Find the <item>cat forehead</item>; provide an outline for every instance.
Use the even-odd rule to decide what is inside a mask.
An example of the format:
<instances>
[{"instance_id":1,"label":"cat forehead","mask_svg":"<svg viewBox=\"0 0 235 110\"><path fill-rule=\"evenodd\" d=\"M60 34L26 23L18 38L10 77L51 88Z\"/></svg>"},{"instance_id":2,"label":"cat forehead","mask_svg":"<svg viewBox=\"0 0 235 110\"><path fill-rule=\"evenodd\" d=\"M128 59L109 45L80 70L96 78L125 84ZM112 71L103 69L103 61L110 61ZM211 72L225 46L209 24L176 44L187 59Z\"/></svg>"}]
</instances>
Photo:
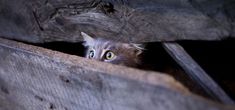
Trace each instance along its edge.
<instances>
[{"instance_id":1,"label":"cat forehead","mask_svg":"<svg viewBox=\"0 0 235 110\"><path fill-rule=\"evenodd\" d=\"M104 49L113 50L113 51L118 50L126 52L124 51L126 50L131 51L142 50L142 48L135 44L131 43L125 43L112 41L99 38L97 39L96 39L93 41L94 42L88 45L90 49L91 48L92 48L96 50Z\"/></svg>"},{"instance_id":2,"label":"cat forehead","mask_svg":"<svg viewBox=\"0 0 235 110\"><path fill-rule=\"evenodd\" d=\"M120 43L115 42L111 41L108 41L100 39L96 40L95 41L92 45L88 45L91 47L96 48L108 49L111 48L118 47L122 44Z\"/></svg>"}]
</instances>

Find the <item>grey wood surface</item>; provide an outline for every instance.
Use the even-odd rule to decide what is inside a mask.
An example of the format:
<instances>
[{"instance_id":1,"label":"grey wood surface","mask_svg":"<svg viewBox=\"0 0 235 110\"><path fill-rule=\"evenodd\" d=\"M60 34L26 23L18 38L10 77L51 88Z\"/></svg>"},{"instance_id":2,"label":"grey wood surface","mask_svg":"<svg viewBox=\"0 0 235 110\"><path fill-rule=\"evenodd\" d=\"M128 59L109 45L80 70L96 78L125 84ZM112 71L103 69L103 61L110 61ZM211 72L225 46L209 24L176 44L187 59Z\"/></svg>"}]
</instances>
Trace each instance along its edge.
<instances>
[{"instance_id":1,"label":"grey wood surface","mask_svg":"<svg viewBox=\"0 0 235 110\"><path fill-rule=\"evenodd\" d=\"M219 40L221 39L235 36L235 22L235 4L234 0L146 0L77 0L4 0L0 0L0 36L3 36L7 38L36 43L42 42L57 41L77 42L81 40L80 32L83 31L93 36L126 42L148 42L161 41L184 40Z\"/></svg>"},{"instance_id":2,"label":"grey wood surface","mask_svg":"<svg viewBox=\"0 0 235 110\"><path fill-rule=\"evenodd\" d=\"M185 87L171 77L160 73L148 71L143 71L125 67L90 60L83 58L45 49L11 41L2 39L0 39L0 109L5 110L233 110L234 106L222 104L208 100L190 93Z\"/></svg>"},{"instance_id":3,"label":"grey wood surface","mask_svg":"<svg viewBox=\"0 0 235 110\"><path fill-rule=\"evenodd\" d=\"M229 104L234 104L234 102L219 85L203 70L184 49L184 48L177 43L163 43L163 46L166 50L172 57L186 72L190 78L194 80L197 84L197 85L202 87L212 98L221 102Z\"/></svg>"}]
</instances>

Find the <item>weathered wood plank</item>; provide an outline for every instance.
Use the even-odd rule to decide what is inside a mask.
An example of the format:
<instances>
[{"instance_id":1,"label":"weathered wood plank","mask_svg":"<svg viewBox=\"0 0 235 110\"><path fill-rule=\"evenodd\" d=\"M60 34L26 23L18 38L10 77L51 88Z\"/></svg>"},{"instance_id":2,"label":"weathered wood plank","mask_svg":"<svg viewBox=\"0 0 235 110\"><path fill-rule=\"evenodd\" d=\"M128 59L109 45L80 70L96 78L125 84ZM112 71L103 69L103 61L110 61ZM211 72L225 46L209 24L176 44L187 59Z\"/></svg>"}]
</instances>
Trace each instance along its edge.
<instances>
[{"instance_id":1,"label":"weathered wood plank","mask_svg":"<svg viewBox=\"0 0 235 110\"><path fill-rule=\"evenodd\" d=\"M207 73L196 63L193 59L179 44L175 43L163 43L163 45L166 50L172 57L186 72L193 80L197 82L199 86L200 86L210 95L216 100L223 102L223 103L234 104L234 102L225 92Z\"/></svg>"},{"instance_id":2,"label":"weathered wood plank","mask_svg":"<svg viewBox=\"0 0 235 110\"><path fill-rule=\"evenodd\" d=\"M79 109L86 110L142 110L157 110L155 109L164 110L208 110L212 109L223 110L231 110L235 107L217 103L189 93L182 85L169 76L149 71L143 71L105 63L90 60L53 51L2 39L0 39L0 100L0 109L9 110L37 110L48 109L71 110L75 110Z\"/></svg>"},{"instance_id":3,"label":"weathered wood plank","mask_svg":"<svg viewBox=\"0 0 235 110\"><path fill-rule=\"evenodd\" d=\"M0 0L0 35L11 39L15 39L23 41L38 43L38 42L61 41L76 42L81 41L80 31L83 31L94 36L108 38L106 39L119 40L125 42L149 42L160 41L185 40L218 40L229 37L234 37L234 24L235 18L233 13L235 9L233 0L215 0L211 1L205 0L150 0L147 1L143 0L95 0L39 0L35 1L31 0Z\"/></svg>"}]
</instances>

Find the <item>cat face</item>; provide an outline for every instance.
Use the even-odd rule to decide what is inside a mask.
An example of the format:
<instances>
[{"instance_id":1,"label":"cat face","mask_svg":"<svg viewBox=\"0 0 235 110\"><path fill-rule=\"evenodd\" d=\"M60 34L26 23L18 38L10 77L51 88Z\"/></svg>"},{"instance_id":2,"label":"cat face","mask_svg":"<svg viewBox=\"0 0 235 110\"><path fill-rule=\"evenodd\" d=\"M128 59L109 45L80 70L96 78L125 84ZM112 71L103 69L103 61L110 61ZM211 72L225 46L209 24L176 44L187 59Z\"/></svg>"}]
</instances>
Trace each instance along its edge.
<instances>
[{"instance_id":1,"label":"cat face","mask_svg":"<svg viewBox=\"0 0 235 110\"><path fill-rule=\"evenodd\" d=\"M111 41L100 39L95 39L83 32L80 34L83 36L84 42L84 46L88 47L86 54L86 58L92 59L96 60L110 63L115 64L129 66L133 67L138 65L140 62L140 55L142 52L143 48L141 48L139 44L125 43Z\"/></svg>"}]
</instances>

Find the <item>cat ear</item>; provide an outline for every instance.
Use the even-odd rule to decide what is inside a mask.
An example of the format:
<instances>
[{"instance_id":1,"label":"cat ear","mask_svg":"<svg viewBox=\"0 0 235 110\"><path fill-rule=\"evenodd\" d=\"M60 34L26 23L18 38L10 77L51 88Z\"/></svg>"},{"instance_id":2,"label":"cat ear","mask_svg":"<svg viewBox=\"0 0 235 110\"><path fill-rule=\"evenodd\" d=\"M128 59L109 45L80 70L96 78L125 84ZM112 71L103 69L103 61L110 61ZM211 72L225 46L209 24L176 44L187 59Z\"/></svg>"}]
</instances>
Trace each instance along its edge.
<instances>
[{"instance_id":1,"label":"cat ear","mask_svg":"<svg viewBox=\"0 0 235 110\"><path fill-rule=\"evenodd\" d=\"M81 32L81 34L83 38L84 44L82 45L86 46L91 45L94 43L94 38L93 38L87 34L83 32Z\"/></svg>"},{"instance_id":2,"label":"cat ear","mask_svg":"<svg viewBox=\"0 0 235 110\"><path fill-rule=\"evenodd\" d=\"M135 53L138 57L145 49L143 44L139 44L131 43L130 45L135 48Z\"/></svg>"}]
</instances>

